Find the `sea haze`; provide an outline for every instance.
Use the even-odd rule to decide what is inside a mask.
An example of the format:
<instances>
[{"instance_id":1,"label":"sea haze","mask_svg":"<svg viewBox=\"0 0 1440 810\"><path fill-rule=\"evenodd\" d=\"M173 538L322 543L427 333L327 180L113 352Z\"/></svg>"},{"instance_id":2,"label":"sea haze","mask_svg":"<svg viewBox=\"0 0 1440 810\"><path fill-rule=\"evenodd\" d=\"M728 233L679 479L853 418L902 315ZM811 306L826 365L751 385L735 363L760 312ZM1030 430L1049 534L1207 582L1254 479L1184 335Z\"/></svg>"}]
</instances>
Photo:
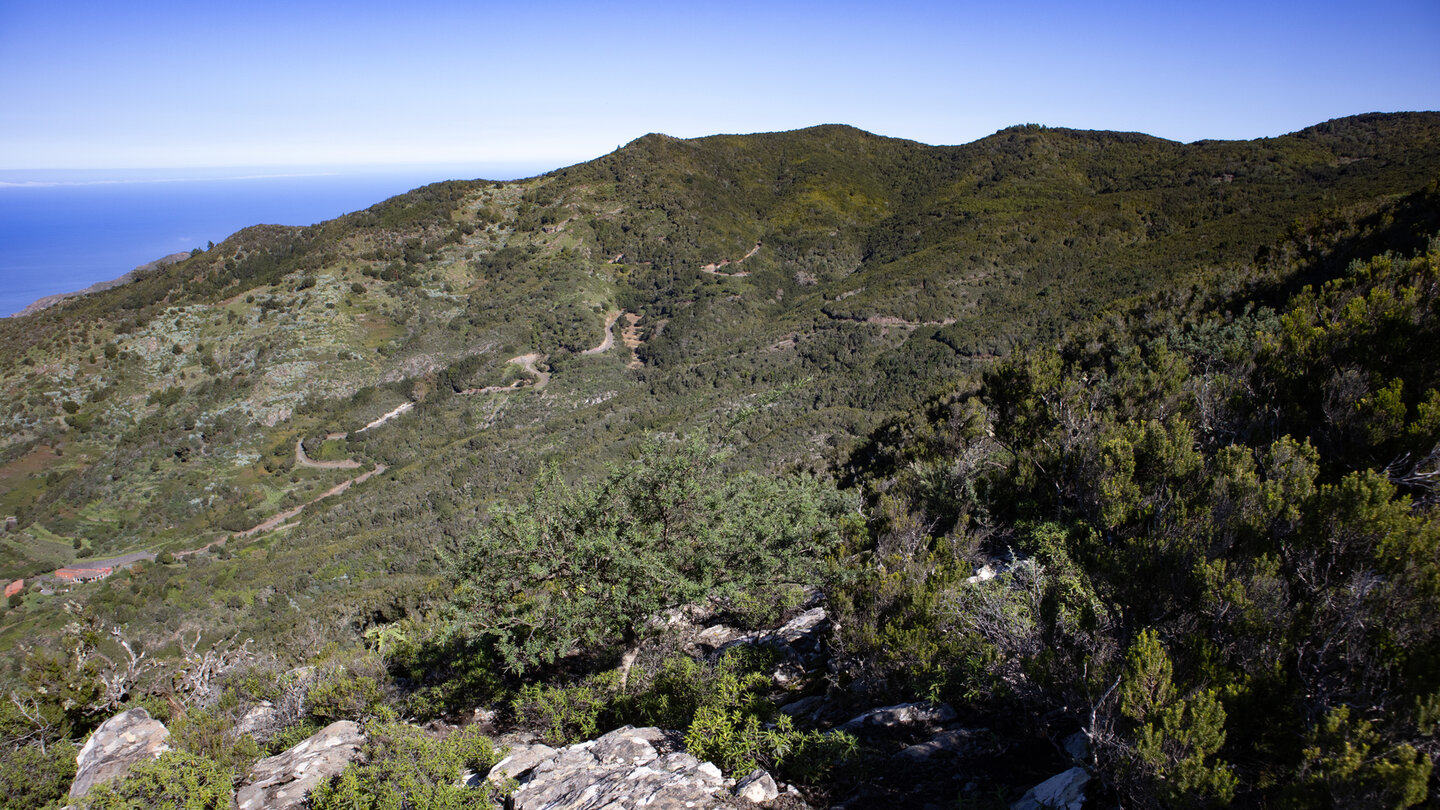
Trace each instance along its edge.
<instances>
[{"instance_id":1,"label":"sea haze","mask_svg":"<svg viewBox=\"0 0 1440 810\"><path fill-rule=\"evenodd\" d=\"M112 279L162 256L219 242L242 227L258 224L308 225L360 209L427 183L450 179L512 179L539 174L555 166L489 164L483 165L333 168L249 168L162 170L0 171L0 316L14 313L42 296L80 290L96 282Z\"/></svg>"}]
</instances>

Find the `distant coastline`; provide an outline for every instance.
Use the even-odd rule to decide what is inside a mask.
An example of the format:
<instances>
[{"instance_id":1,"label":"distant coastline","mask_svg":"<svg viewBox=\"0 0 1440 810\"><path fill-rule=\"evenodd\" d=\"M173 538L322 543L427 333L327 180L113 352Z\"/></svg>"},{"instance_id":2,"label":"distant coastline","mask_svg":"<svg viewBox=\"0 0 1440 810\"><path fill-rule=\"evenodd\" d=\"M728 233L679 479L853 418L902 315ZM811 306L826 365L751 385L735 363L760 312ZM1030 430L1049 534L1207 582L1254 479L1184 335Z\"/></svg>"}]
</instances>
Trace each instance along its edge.
<instances>
[{"instance_id":1,"label":"distant coastline","mask_svg":"<svg viewBox=\"0 0 1440 810\"><path fill-rule=\"evenodd\" d=\"M139 266L117 278L95 283L81 290L49 295L39 298L12 315L0 317L21 317L41 311L68 299L105 291L127 284L149 271L155 270L182 261L190 256L190 252L180 251L160 258Z\"/></svg>"},{"instance_id":2,"label":"distant coastline","mask_svg":"<svg viewBox=\"0 0 1440 810\"><path fill-rule=\"evenodd\" d=\"M53 305L52 297L91 291L96 282L122 281L125 270L174 253L220 242L241 228L259 224L305 226L366 208L415 187L442 180L472 178L507 180L538 174L553 167L496 164L429 167L327 167L310 171L295 167L220 169L86 170L0 170L0 314L32 311L35 304Z\"/></svg>"}]
</instances>

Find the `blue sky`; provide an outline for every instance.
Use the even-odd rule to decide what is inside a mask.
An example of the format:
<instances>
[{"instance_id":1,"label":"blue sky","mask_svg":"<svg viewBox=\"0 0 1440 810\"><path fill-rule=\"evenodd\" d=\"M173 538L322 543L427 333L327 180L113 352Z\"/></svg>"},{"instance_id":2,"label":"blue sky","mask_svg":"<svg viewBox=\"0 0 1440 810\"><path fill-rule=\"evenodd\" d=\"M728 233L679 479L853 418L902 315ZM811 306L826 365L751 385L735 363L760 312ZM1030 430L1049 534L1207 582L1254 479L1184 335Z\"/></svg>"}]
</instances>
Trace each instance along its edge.
<instances>
[{"instance_id":1,"label":"blue sky","mask_svg":"<svg viewBox=\"0 0 1440 810\"><path fill-rule=\"evenodd\" d=\"M303 2L40 2L0 0L0 169L412 163L523 163L559 166L597 156L650 131L682 136L791 129L821 123L848 123L877 133L932 143L965 143L1015 123L1140 131L1181 141L1278 135L1334 117L1372 111L1440 109L1440 1L1380 0L1363 3L1183 3L759 2L695 3Z\"/></svg>"}]
</instances>

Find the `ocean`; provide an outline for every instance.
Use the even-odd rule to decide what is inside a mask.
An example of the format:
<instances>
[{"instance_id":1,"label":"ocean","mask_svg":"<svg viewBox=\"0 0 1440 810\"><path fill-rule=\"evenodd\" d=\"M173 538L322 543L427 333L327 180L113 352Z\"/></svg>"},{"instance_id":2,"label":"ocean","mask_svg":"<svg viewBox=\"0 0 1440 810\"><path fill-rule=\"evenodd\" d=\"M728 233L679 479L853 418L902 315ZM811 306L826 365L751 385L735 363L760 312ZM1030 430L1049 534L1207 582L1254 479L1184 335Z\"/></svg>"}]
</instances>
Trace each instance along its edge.
<instances>
[{"instance_id":1,"label":"ocean","mask_svg":"<svg viewBox=\"0 0 1440 810\"><path fill-rule=\"evenodd\" d=\"M0 316L13 314L40 297L79 290L97 282L112 279L162 256L218 243L239 229L256 224L309 225L351 212L428 183L452 179L506 180L537 175L556 166L488 164L455 166L282 169L89 170L85 171L0 170Z\"/></svg>"}]
</instances>

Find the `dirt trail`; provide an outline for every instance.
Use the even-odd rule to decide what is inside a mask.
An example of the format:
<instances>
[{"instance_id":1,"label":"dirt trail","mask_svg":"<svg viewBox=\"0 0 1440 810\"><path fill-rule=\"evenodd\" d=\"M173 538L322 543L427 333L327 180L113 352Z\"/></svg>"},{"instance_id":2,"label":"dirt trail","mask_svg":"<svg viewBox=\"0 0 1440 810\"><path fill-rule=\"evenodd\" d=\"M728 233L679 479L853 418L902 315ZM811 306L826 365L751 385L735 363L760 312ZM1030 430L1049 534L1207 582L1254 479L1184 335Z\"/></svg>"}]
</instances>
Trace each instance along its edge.
<instances>
[{"instance_id":1,"label":"dirt trail","mask_svg":"<svg viewBox=\"0 0 1440 810\"><path fill-rule=\"evenodd\" d=\"M742 263L756 254L761 248L763 243L757 242L753 248L737 261L723 260L717 263L711 263L699 268L704 272L712 274L733 277L745 277L749 275L749 271L740 271L728 273L721 273L720 269L733 264L737 265Z\"/></svg>"},{"instance_id":2,"label":"dirt trail","mask_svg":"<svg viewBox=\"0 0 1440 810\"><path fill-rule=\"evenodd\" d=\"M352 479L347 480L327 490L316 497L300 505L279 513L250 529L237 533L236 537L248 537L272 529L290 519L297 516L308 507L326 498L343 493L353 485L360 484L377 474L382 473L388 468L382 464L378 464L375 468Z\"/></svg>"},{"instance_id":3,"label":"dirt trail","mask_svg":"<svg viewBox=\"0 0 1440 810\"><path fill-rule=\"evenodd\" d=\"M295 463L300 466L321 469L355 469L363 466L361 462L353 459L349 459L337 461L318 461L309 458L303 447L303 438L297 438L295 446Z\"/></svg>"},{"instance_id":4,"label":"dirt trail","mask_svg":"<svg viewBox=\"0 0 1440 810\"><path fill-rule=\"evenodd\" d=\"M535 390L542 390L550 381L551 373L538 370L534 364L543 360L545 356L539 353L529 353L512 358L507 362L519 365L536 378L534 382L529 384L524 380L518 380L509 385L501 386L491 386L480 388L464 389L458 393L465 395L513 391L527 388Z\"/></svg>"},{"instance_id":5,"label":"dirt trail","mask_svg":"<svg viewBox=\"0 0 1440 810\"><path fill-rule=\"evenodd\" d=\"M627 365L631 368L639 368L644 366L635 351L641 344L638 322L642 319L638 313L624 313L627 324L622 331L622 343L631 351L631 362Z\"/></svg>"},{"instance_id":6,"label":"dirt trail","mask_svg":"<svg viewBox=\"0 0 1440 810\"><path fill-rule=\"evenodd\" d=\"M830 315L831 320L843 321L888 327L892 326L910 328L918 328L924 326L945 326L952 325L957 322L955 318L948 318L937 321L909 321L893 316L871 316L864 318Z\"/></svg>"},{"instance_id":7,"label":"dirt trail","mask_svg":"<svg viewBox=\"0 0 1440 810\"><path fill-rule=\"evenodd\" d=\"M603 353L613 347L614 341L613 326L621 315L621 311L618 310L607 313L604 330L605 334L604 338L600 344L595 347L581 351L583 355L594 355Z\"/></svg>"},{"instance_id":8,"label":"dirt trail","mask_svg":"<svg viewBox=\"0 0 1440 810\"><path fill-rule=\"evenodd\" d=\"M408 411L414 407L414 402L406 402L356 431L358 433L364 432L377 427L394 418Z\"/></svg>"}]
</instances>

